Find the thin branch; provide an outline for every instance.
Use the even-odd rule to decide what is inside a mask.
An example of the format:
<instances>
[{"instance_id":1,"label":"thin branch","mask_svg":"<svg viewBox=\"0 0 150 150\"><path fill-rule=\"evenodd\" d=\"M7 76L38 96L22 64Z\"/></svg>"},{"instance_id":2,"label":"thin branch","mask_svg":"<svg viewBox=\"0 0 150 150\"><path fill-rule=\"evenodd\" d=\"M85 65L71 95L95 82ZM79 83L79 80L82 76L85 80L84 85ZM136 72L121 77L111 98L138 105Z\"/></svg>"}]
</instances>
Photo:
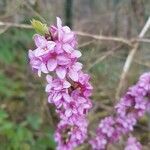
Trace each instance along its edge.
<instances>
[{"instance_id":1,"label":"thin branch","mask_svg":"<svg viewBox=\"0 0 150 150\"><path fill-rule=\"evenodd\" d=\"M0 22L0 26L14 27L20 28L33 29L31 25L25 24L21 24L8 22Z\"/></svg>"},{"instance_id":2,"label":"thin branch","mask_svg":"<svg viewBox=\"0 0 150 150\"><path fill-rule=\"evenodd\" d=\"M130 47L132 47L132 44L130 40L125 39L121 37L114 37L108 36L98 35L94 35L89 33L85 33L80 31L75 31L76 34L82 36L90 37L98 40L109 41L120 42L125 44L129 46Z\"/></svg>"},{"instance_id":3,"label":"thin branch","mask_svg":"<svg viewBox=\"0 0 150 150\"><path fill-rule=\"evenodd\" d=\"M140 39L135 39L136 42L139 42L150 43L150 39L142 38L138 38Z\"/></svg>"},{"instance_id":4,"label":"thin branch","mask_svg":"<svg viewBox=\"0 0 150 150\"><path fill-rule=\"evenodd\" d=\"M133 46L133 47L129 53L123 68L121 75L120 80L116 93L116 100L119 99L124 83L125 84L127 76L128 73L131 65L133 61L133 59L139 46L139 44L140 43L136 42L135 43ZM141 38L143 38L148 29L149 29L150 25L150 17L149 17L146 23L140 33L138 37Z\"/></svg>"},{"instance_id":5,"label":"thin branch","mask_svg":"<svg viewBox=\"0 0 150 150\"><path fill-rule=\"evenodd\" d=\"M134 46L133 45L133 42L141 42L150 43L150 39L137 38L137 39L135 38L130 40L120 37L107 36L97 35L92 35L92 34L79 31L75 31L76 34L80 36L90 37L97 40L108 41L110 41L119 42L129 46L130 47ZM29 29L33 29L31 25L27 24L23 24L8 22L4 22L0 21L0 26L7 26L8 28L11 27L22 28Z\"/></svg>"},{"instance_id":6,"label":"thin branch","mask_svg":"<svg viewBox=\"0 0 150 150\"><path fill-rule=\"evenodd\" d=\"M94 39L106 41L111 41L120 42L125 44L131 47L132 45L132 43L128 40L123 38L115 37L109 37L105 36L93 35L91 34L78 31L75 31L76 34L82 36L90 37ZM32 26L27 24L22 24L7 22L0 22L0 26L5 26L14 27L21 28L32 29Z\"/></svg>"}]
</instances>

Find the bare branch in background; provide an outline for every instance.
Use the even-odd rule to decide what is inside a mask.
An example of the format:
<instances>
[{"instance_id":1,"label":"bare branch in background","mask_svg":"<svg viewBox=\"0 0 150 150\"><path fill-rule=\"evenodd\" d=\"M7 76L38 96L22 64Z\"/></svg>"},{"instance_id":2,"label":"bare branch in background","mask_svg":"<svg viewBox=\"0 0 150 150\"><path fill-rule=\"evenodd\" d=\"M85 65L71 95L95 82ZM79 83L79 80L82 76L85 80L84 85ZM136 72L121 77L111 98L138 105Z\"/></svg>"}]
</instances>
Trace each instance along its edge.
<instances>
[{"instance_id":1,"label":"bare branch in background","mask_svg":"<svg viewBox=\"0 0 150 150\"><path fill-rule=\"evenodd\" d=\"M120 37L115 37L107 36L99 35L95 35L88 33L77 31L75 31L76 34L82 36L90 37L94 39L105 41L109 41L120 42L125 44L129 46L130 47L132 47L132 44L130 40Z\"/></svg>"},{"instance_id":2,"label":"bare branch in background","mask_svg":"<svg viewBox=\"0 0 150 150\"><path fill-rule=\"evenodd\" d=\"M139 43L138 42L134 42L136 43L134 44L132 49L129 53L123 68L121 75L120 80L116 93L116 100L119 98L122 91L122 89L126 81L127 75L129 71L131 65L133 61L133 59L136 53L139 46ZM150 17L149 17L145 25L141 31L139 35L139 38L143 38L148 29L149 29L150 25Z\"/></svg>"},{"instance_id":3,"label":"bare branch in background","mask_svg":"<svg viewBox=\"0 0 150 150\"><path fill-rule=\"evenodd\" d=\"M0 26L4 26L13 27L21 28L32 29L32 26L27 24L21 24L8 22L0 22Z\"/></svg>"},{"instance_id":4,"label":"bare branch in background","mask_svg":"<svg viewBox=\"0 0 150 150\"><path fill-rule=\"evenodd\" d=\"M108 36L100 35L94 35L92 34L79 31L74 31L77 35L82 36L88 37L92 38L96 40L107 41L111 41L121 43L126 45L130 47L133 47L133 43L138 42L150 43L150 39L142 38L143 37L136 38L132 38L134 39L129 40L125 38L119 37ZM7 26L8 28L11 27L22 28L29 29L33 29L31 25L27 24L23 24L8 22L4 22L0 21L0 26ZM89 42L87 43L91 43L93 42Z\"/></svg>"}]
</instances>

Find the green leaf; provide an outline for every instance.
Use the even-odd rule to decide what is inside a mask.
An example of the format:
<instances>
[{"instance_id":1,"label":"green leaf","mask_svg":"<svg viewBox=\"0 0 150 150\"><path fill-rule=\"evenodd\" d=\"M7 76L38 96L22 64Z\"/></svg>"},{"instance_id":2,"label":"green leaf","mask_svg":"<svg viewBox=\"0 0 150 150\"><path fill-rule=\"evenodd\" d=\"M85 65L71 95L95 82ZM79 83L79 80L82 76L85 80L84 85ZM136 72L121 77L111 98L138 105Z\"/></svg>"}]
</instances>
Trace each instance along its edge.
<instances>
[{"instance_id":1,"label":"green leaf","mask_svg":"<svg viewBox=\"0 0 150 150\"><path fill-rule=\"evenodd\" d=\"M0 120L2 120L8 117L8 115L4 110L0 109Z\"/></svg>"},{"instance_id":2,"label":"green leaf","mask_svg":"<svg viewBox=\"0 0 150 150\"><path fill-rule=\"evenodd\" d=\"M37 33L44 35L47 33L48 35L48 28L46 24L44 24L41 22L37 20L33 19L31 22L32 27L34 28Z\"/></svg>"},{"instance_id":3,"label":"green leaf","mask_svg":"<svg viewBox=\"0 0 150 150\"><path fill-rule=\"evenodd\" d=\"M38 115L34 114L35 115L31 115L27 117L27 121L31 126L32 128L36 130L39 129L40 125L41 125L42 121L40 117Z\"/></svg>"}]
</instances>

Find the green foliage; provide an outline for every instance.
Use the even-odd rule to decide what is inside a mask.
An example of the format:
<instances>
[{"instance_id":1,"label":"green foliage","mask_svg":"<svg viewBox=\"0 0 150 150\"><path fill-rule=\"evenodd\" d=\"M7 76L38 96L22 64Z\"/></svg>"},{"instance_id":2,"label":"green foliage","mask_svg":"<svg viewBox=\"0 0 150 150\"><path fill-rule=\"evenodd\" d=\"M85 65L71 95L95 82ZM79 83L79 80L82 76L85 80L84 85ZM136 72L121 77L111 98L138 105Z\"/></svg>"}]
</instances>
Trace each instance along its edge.
<instances>
[{"instance_id":1,"label":"green foliage","mask_svg":"<svg viewBox=\"0 0 150 150\"><path fill-rule=\"evenodd\" d=\"M28 60L27 56L27 52L29 48L33 47L32 42L33 44L32 37L35 31L23 29L19 30L15 28L10 28L8 31L0 35L0 106L4 106L5 111L0 108L0 150L44 150L51 149L51 150L55 149L55 143L53 137L53 132L50 132L50 128L46 129L41 117L38 113L36 115L33 111L28 108L27 101L27 93L30 87L30 77L27 76L27 72L28 68L27 64ZM32 100L32 97L29 97L29 100ZM35 87L39 85L38 84L33 86ZM37 108L32 108L35 109Z\"/></svg>"},{"instance_id":2,"label":"green foliage","mask_svg":"<svg viewBox=\"0 0 150 150\"><path fill-rule=\"evenodd\" d=\"M32 36L34 32L33 31L27 32L26 31L26 30L11 29L9 30L0 36L0 81L0 94L1 98L6 97L4 98L17 97L25 97L24 88L25 90L25 85L23 82L22 78L24 78L25 69L27 62L27 47L31 42Z\"/></svg>"},{"instance_id":3,"label":"green foliage","mask_svg":"<svg viewBox=\"0 0 150 150\"><path fill-rule=\"evenodd\" d=\"M41 133L38 131L40 127L41 121L39 117L35 115L29 116L27 120L23 122L18 124L13 122L9 120L8 115L4 110L0 109L0 150L40 150L44 150L49 149L47 148L53 149L55 148L55 144L53 139L52 137L52 133L50 134L48 134L48 132ZM29 128L30 127L32 128Z\"/></svg>"},{"instance_id":4,"label":"green foliage","mask_svg":"<svg viewBox=\"0 0 150 150\"><path fill-rule=\"evenodd\" d=\"M31 126L32 128L36 130L37 128L38 130L42 122L41 118L39 118L39 116L35 114L36 115L31 115L27 117L27 121Z\"/></svg>"},{"instance_id":5,"label":"green foliage","mask_svg":"<svg viewBox=\"0 0 150 150\"><path fill-rule=\"evenodd\" d=\"M10 64L15 62L16 60L17 62L22 64L26 62L25 55L26 57L24 50L31 40L32 39L33 31L29 32L26 32L26 30L22 30L22 31L15 29L10 29L9 31L4 33L3 36L0 36L0 62L6 64Z\"/></svg>"},{"instance_id":6,"label":"green foliage","mask_svg":"<svg viewBox=\"0 0 150 150\"><path fill-rule=\"evenodd\" d=\"M18 81L13 80L9 77L4 74L5 73L0 73L0 93L1 97L7 97L7 98L15 96L20 97L24 97L25 95L25 94L22 90L24 85L22 85L21 81L18 80ZM18 93L15 92L18 91Z\"/></svg>"}]
</instances>

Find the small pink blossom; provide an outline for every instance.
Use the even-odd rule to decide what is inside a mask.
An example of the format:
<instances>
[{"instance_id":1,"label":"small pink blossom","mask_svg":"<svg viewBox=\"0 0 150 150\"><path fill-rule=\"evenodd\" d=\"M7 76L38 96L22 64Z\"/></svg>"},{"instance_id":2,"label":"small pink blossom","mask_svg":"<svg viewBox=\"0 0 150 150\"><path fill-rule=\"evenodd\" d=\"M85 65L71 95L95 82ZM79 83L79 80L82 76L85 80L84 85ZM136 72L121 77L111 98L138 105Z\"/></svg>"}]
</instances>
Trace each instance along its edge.
<instances>
[{"instance_id":1,"label":"small pink blossom","mask_svg":"<svg viewBox=\"0 0 150 150\"><path fill-rule=\"evenodd\" d=\"M140 142L138 142L136 138L132 136L131 135L128 139L127 144L126 142L126 146L124 150L142 150L142 144L141 146Z\"/></svg>"}]
</instances>

